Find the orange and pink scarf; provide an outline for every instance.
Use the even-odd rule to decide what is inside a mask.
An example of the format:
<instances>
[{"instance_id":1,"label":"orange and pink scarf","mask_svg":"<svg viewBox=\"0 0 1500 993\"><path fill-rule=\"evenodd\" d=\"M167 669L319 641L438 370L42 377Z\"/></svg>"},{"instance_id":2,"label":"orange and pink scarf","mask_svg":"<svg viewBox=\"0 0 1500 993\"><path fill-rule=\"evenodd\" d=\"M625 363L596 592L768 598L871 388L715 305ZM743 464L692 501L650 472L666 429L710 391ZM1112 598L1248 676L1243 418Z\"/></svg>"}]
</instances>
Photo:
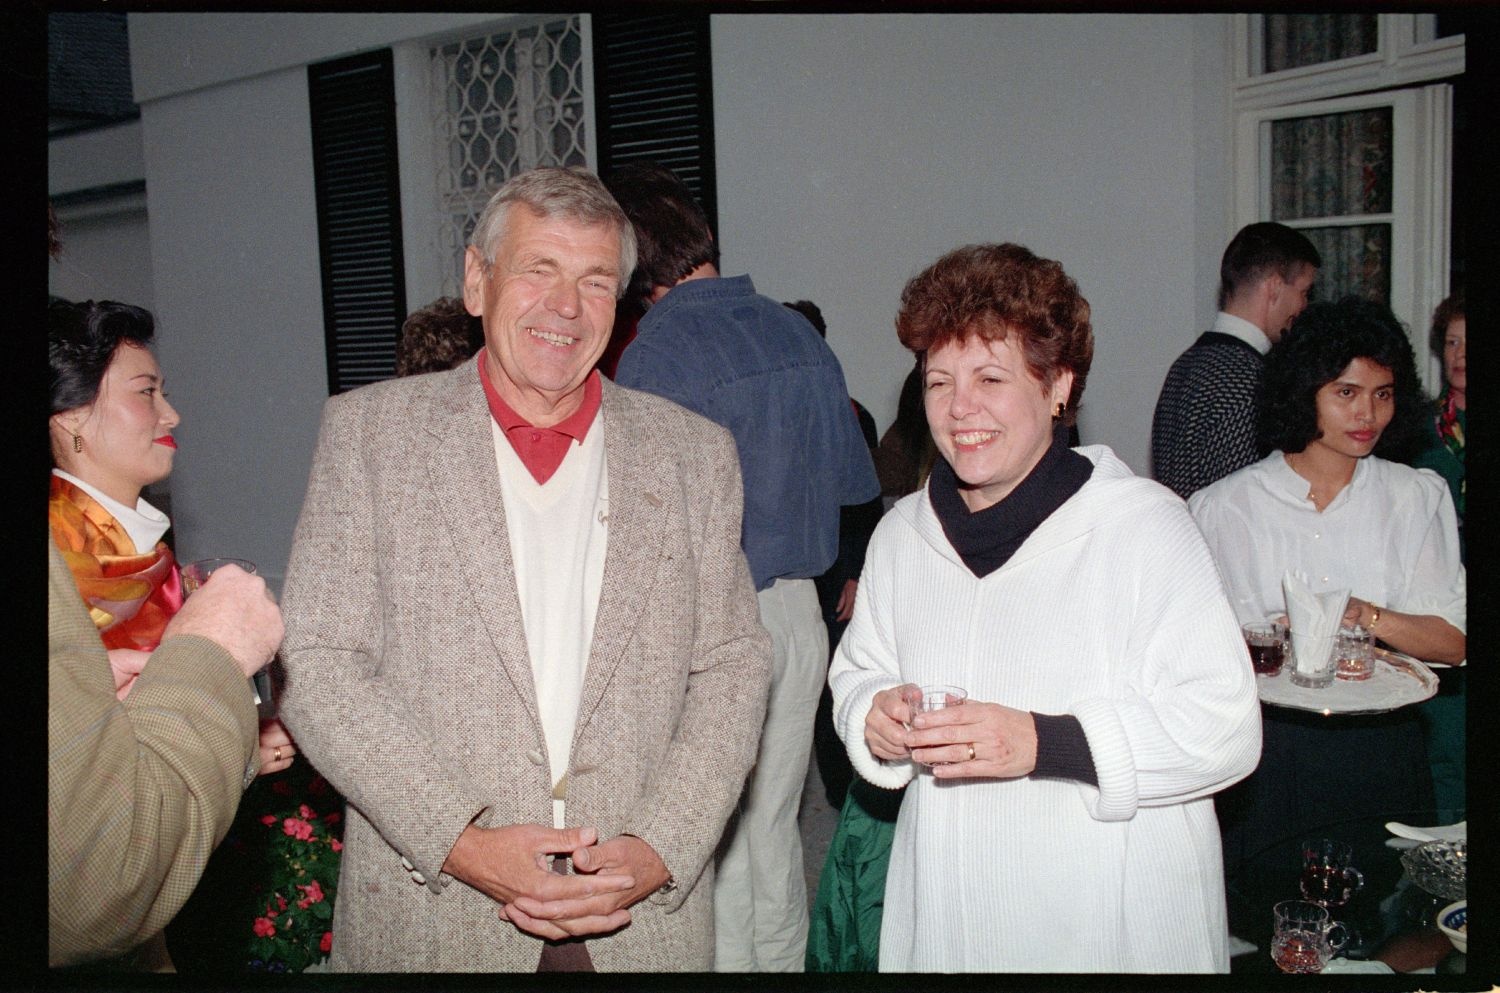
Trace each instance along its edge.
<instances>
[{"instance_id":1,"label":"orange and pink scarf","mask_svg":"<svg viewBox=\"0 0 1500 993\"><path fill-rule=\"evenodd\" d=\"M125 528L99 502L75 484L55 474L51 476L48 515L52 539L59 548L107 648L127 648L150 651L159 644L168 621L182 605L183 595L174 556L163 541L148 553L138 553Z\"/></svg>"}]
</instances>

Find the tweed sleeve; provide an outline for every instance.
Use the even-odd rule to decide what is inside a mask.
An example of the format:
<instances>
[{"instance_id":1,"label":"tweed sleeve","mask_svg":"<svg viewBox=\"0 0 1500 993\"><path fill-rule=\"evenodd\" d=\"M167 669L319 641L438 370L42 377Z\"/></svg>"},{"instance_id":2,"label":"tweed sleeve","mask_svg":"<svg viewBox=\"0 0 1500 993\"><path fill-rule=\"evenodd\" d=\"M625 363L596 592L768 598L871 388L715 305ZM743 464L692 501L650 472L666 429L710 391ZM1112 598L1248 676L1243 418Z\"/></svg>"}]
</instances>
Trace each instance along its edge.
<instances>
[{"instance_id":1,"label":"tweed sleeve","mask_svg":"<svg viewBox=\"0 0 1500 993\"><path fill-rule=\"evenodd\" d=\"M49 548L48 793L49 965L57 966L122 955L160 932L190 896L212 851L229 829L248 776L254 775L257 717L249 684L227 650L209 640L191 635L168 638L153 654L125 701L117 700L107 654L57 550Z\"/></svg>"},{"instance_id":2,"label":"tweed sleeve","mask_svg":"<svg viewBox=\"0 0 1500 993\"><path fill-rule=\"evenodd\" d=\"M294 539L283 599L286 634L281 653L288 680L280 698L281 715L302 749L329 780L422 875L430 892L442 893L442 867L460 833L488 806L481 792L438 748L429 729L421 725L381 672L387 622L381 613L380 574L376 544L382 532L366 456L375 446L373 425L391 413L374 409L381 401L355 392L328 400L305 499Z\"/></svg>"},{"instance_id":3,"label":"tweed sleeve","mask_svg":"<svg viewBox=\"0 0 1500 993\"><path fill-rule=\"evenodd\" d=\"M760 623L757 601L740 543L742 486L732 438L726 430L693 417L696 426L686 429L686 446L701 473L691 483L707 504L695 537L696 580L695 631L685 705L667 751L648 788L625 823L622 832L641 838L654 849L678 885L674 890L648 898L671 912L682 906L709 863L755 759L764 722L772 664L771 638Z\"/></svg>"}]
</instances>

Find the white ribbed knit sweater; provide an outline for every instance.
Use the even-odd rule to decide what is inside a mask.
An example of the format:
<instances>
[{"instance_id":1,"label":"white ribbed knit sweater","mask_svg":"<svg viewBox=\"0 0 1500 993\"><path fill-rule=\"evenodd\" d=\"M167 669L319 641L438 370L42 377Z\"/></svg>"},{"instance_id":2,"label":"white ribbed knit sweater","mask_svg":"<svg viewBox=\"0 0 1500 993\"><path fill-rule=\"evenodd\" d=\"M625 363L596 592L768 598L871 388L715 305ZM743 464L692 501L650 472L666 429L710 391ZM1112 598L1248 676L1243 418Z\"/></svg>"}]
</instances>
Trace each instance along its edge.
<instances>
[{"instance_id":1,"label":"white ribbed knit sweater","mask_svg":"<svg viewBox=\"0 0 1500 993\"><path fill-rule=\"evenodd\" d=\"M1182 501L1157 484L1137 477L1104 446L1076 449L1096 464L1089 481L1033 533L1005 565L981 580L967 569L946 539L925 491L903 498L883 520L870 545L852 622L841 641L830 671L836 723L858 773L877 785L896 789L916 774L912 763L881 763L865 746L862 725L875 692L904 682L957 684L968 689L969 699L1080 719L1098 772L1099 788L1062 780L968 780L941 783L919 774L901 807L887 882L880 953L881 970L1211 972L1228 970L1221 850L1211 794L1249 774L1259 757L1260 719L1254 679L1235 620L1206 547Z\"/></svg>"}]
</instances>

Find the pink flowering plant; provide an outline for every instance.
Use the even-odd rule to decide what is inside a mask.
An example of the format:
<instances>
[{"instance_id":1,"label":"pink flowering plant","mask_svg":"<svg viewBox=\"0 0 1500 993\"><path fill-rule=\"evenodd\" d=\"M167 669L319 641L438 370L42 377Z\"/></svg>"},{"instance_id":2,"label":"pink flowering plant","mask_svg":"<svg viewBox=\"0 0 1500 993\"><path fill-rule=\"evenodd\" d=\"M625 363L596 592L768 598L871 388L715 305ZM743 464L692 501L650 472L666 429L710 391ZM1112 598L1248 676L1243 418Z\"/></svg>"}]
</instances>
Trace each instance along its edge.
<instances>
[{"instance_id":1,"label":"pink flowering plant","mask_svg":"<svg viewBox=\"0 0 1500 993\"><path fill-rule=\"evenodd\" d=\"M342 818L338 798L321 777L314 774L301 801L280 790L274 790L289 802L259 816L259 822L267 833L269 875L257 898L257 914L251 924L249 965L253 971L298 972L327 958L332 946L332 919L342 846ZM322 813L306 801L317 802L329 808Z\"/></svg>"}]
</instances>

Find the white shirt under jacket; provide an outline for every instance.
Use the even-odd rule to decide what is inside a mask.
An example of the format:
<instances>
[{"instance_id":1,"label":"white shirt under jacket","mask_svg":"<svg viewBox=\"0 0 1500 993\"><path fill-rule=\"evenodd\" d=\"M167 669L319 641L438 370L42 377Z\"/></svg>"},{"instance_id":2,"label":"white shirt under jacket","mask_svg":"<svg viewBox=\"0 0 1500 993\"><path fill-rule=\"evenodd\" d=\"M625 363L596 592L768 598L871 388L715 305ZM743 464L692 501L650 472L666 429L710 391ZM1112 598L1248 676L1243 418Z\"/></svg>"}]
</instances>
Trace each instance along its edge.
<instances>
[{"instance_id":1,"label":"white shirt under jacket","mask_svg":"<svg viewBox=\"0 0 1500 993\"><path fill-rule=\"evenodd\" d=\"M1466 631L1466 573L1460 557L1456 517L1447 483L1431 469L1417 469L1371 456L1359 460L1349 484L1319 513L1309 498L1310 484L1288 465L1282 452L1278 451L1193 494L1188 504L1219 567L1236 613L1244 622L1286 612L1281 580L1286 569L1302 570L1313 590L1348 589L1356 597L1403 612L1442 617L1461 631Z\"/></svg>"},{"instance_id":2,"label":"white shirt under jacket","mask_svg":"<svg viewBox=\"0 0 1500 993\"><path fill-rule=\"evenodd\" d=\"M882 521L871 542L853 617L830 668L836 723L858 773L876 785L897 788L916 777L901 807L887 880L880 950L881 971L1228 972L1222 851L1211 795L1252 772L1260 753L1260 716L1253 676L1238 627L1207 549L1183 502L1156 482L1139 478L1105 446L1076 448L1096 465L1087 483L1034 531L1005 565L981 580L965 567L945 536L925 490L902 499ZM876 692L905 682L957 684L968 689L970 698L1048 714L1073 714L1082 724L1098 774L1098 789L1076 781L1025 778L938 783L907 761L881 762L866 747L862 725Z\"/></svg>"}]
</instances>

